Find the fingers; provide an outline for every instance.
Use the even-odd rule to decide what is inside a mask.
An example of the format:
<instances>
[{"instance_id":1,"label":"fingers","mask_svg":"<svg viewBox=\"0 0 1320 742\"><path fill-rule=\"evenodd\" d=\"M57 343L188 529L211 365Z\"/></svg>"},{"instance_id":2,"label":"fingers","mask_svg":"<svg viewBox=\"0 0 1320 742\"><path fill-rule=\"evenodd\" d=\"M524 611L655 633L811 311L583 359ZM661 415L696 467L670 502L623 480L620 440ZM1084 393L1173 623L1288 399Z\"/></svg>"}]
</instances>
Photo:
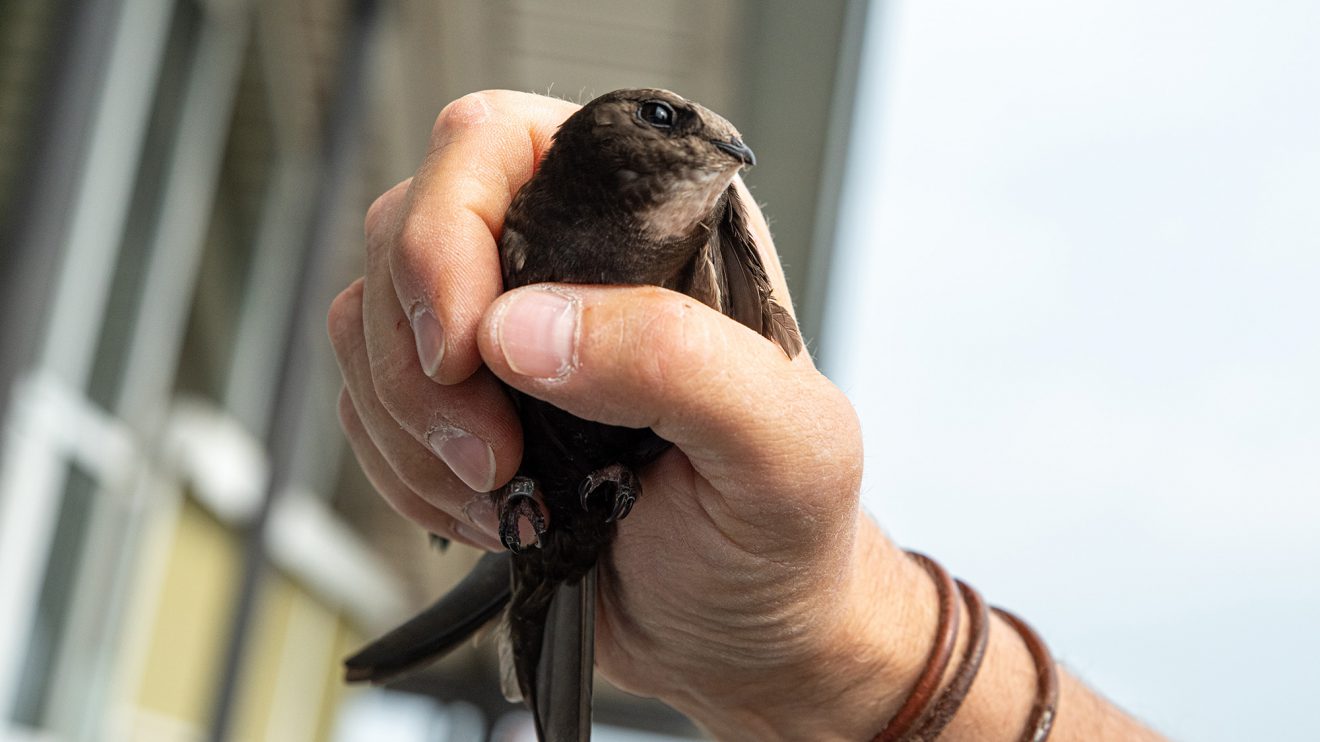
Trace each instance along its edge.
<instances>
[{"instance_id":1,"label":"fingers","mask_svg":"<svg viewBox=\"0 0 1320 742\"><path fill-rule=\"evenodd\" d=\"M649 427L684 450L697 471L723 492L776 491L800 493L831 487L854 488L860 479L861 454L856 417L843 394L815 370L804 353L792 361L770 341L689 297L659 288L543 285L518 289L500 298L485 317L479 338L483 357L494 373L513 386L585 418L616 425ZM837 493L851 499L856 491Z\"/></svg>"},{"instance_id":2,"label":"fingers","mask_svg":"<svg viewBox=\"0 0 1320 742\"><path fill-rule=\"evenodd\" d=\"M395 473L372 440L354 406L348 392L345 388L341 393L338 407L340 422L355 456L371 484L399 514L436 535L463 542L472 547L495 551L503 549L497 540L468 524L460 523L443 510L431 504L406 485Z\"/></svg>"},{"instance_id":3,"label":"fingers","mask_svg":"<svg viewBox=\"0 0 1320 742\"><path fill-rule=\"evenodd\" d=\"M395 475L393 504L417 507L397 491L400 486L448 515L491 525L463 510L474 502L489 503L489 497L473 498L504 483L513 475L521 457L521 431L509 399L494 377L480 367L474 332L480 316L502 287L495 236L512 195L530 176L559 123L576 107L563 101L494 90L466 97L448 106L435 123L428 157L416 175L383 194L369 209L364 224L367 246L366 277L339 296L330 310L330 330L355 415L371 447L364 456Z\"/></svg>"},{"instance_id":4,"label":"fingers","mask_svg":"<svg viewBox=\"0 0 1320 742\"><path fill-rule=\"evenodd\" d=\"M375 369L367 356L363 325L364 281L358 280L333 300L329 317L329 330L347 392L375 450L404 485L427 503L493 536L497 529L496 518L490 496L483 493L512 476L521 455L521 432L506 393L487 371L448 388L435 384L419 374L415 357L400 362L401 351L392 351L393 365ZM378 392L382 377L407 386L390 390L397 409L387 409Z\"/></svg>"},{"instance_id":5,"label":"fingers","mask_svg":"<svg viewBox=\"0 0 1320 742\"><path fill-rule=\"evenodd\" d=\"M529 178L557 127L577 106L564 101L508 91L489 91L468 95L449 104L438 117L432 135L429 154L414 178L380 207L381 214L392 208L394 218L368 218L368 230L380 232L380 237L368 238L369 252L384 252L368 281L387 278L393 283L389 297L403 313L413 336L421 372L440 383L453 384L469 377L481 365L474 332L487 306L503 290L496 241L505 211L517 190ZM380 327L369 312L373 336Z\"/></svg>"},{"instance_id":6,"label":"fingers","mask_svg":"<svg viewBox=\"0 0 1320 742\"><path fill-rule=\"evenodd\" d=\"M397 184L378 197L369 207L364 218L364 230L367 241L367 250L386 249L387 240L397 231L397 221L402 212L400 208L406 200L408 190L414 180L410 177Z\"/></svg>"},{"instance_id":7,"label":"fingers","mask_svg":"<svg viewBox=\"0 0 1320 742\"><path fill-rule=\"evenodd\" d=\"M363 329L345 331L344 346L352 351L344 353L346 379L352 374L374 390L374 394L396 423L447 464L472 490L488 491L512 478L521 456L521 430L509 399L488 372L473 374L461 382L447 386L438 385L428 378L419 362L414 338L406 317L396 299L382 251L368 254L366 276L361 290L360 313L346 306L342 320L350 327L365 328L365 342L357 353L355 339L363 336ZM360 399L356 385L348 384L356 402Z\"/></svg>"}]
</instances>

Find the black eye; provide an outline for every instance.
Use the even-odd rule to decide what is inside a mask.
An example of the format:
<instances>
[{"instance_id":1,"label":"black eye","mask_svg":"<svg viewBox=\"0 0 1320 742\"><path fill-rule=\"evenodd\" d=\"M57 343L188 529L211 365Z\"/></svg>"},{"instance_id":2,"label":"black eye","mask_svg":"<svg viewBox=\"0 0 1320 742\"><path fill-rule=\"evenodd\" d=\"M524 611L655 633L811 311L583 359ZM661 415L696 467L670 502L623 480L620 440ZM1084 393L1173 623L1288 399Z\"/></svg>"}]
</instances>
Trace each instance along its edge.
<instances>
[{"instance_id":1,"label":"black eye","mask_svg":"<svg viewBox=\"0 0 1320 742\"><path fill-rule=\"evenodd\" d=\"M676 119L676 111L669 105L661 101L647 101L642 103L637 112L638 117L647 124L662 129L667 129L672 127Z\"/></svg>"}]
</instances>

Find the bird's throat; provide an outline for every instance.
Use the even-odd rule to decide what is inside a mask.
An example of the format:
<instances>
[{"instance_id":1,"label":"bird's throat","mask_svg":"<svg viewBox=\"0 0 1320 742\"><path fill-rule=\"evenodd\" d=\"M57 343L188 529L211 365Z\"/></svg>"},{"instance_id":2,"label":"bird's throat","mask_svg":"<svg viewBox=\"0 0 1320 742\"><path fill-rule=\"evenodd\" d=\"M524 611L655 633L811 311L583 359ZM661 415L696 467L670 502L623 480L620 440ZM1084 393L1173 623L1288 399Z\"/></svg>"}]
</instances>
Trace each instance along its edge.
<instances>
[{"instance_id":1,"label":"bird's throat","mask_svg":"<svg viewBox=\"0 0 1320 742\"><path fill-rule=\"evenodd\" d=\"M651 240L661 243L682 241L690 237L708 221L719 199L731 182L736 171L691 170L676 175L657 185L648 204L637 211L635 217L642 232Z\"/></svg>"}]
</instances>

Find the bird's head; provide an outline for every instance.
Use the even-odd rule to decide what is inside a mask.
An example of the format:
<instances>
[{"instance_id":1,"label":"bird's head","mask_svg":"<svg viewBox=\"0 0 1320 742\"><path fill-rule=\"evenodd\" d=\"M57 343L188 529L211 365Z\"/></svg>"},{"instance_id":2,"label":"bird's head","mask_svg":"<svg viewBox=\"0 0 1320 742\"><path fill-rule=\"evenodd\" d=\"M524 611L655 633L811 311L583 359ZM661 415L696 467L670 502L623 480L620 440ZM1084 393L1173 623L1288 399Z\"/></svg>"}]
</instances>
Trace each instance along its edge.
<instances>
[{"instance_id":1,"label":"bird's head","mask_svg":"<svg viewBox=\"0 0 1320 742\"><path fill-rule=\"evenodd\" d=\"M640 175L650 172L695 169L731 174L743 166L756 164L753 152L742 142L739 132L724 118L704 107L667 90L655 89L625 89L602 95L589 103L565 124L561 136L587 136L600 146L599 154L619 168L632 169Z\"/></svg>"},{"instance_id":2,"label":"bird's head","mask_svg":"<svg viewBox=\"0 0 1320 742\"><path fill-rule=\"evenodd\" d=\"M594 99L564 122L556 137L556 146L574 171L626 199L631 207L658 212L656 230L673 236L691 229L711 209L742 166L755 164L755 155L743 142L738 131L723 117L670 91L658 89L627 89L614 91Z\"/></svg>"}]
</instances>

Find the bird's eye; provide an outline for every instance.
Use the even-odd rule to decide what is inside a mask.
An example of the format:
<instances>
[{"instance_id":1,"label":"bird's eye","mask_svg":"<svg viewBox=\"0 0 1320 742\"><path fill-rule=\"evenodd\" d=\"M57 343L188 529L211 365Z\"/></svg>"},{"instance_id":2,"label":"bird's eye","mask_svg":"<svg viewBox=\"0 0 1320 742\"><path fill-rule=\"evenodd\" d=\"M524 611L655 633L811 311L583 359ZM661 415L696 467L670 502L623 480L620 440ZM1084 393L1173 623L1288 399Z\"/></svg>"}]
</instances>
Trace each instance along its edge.
<instances>
[{"instance_id":1,"label":"bird's eye","mask_svg":"<svg viewBox=\"0 0 1320 742\"><path fill-rule=\"evenodd\" d=\"M637 113L638 117L644 122L656 128L665 129L671 128L674 124L676 119L676 111L669 105L661 101L652 101L642 102Z\"/></svg>"}]
</instances>

